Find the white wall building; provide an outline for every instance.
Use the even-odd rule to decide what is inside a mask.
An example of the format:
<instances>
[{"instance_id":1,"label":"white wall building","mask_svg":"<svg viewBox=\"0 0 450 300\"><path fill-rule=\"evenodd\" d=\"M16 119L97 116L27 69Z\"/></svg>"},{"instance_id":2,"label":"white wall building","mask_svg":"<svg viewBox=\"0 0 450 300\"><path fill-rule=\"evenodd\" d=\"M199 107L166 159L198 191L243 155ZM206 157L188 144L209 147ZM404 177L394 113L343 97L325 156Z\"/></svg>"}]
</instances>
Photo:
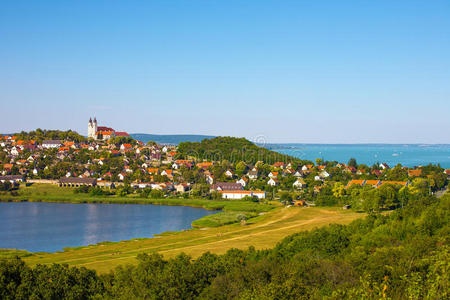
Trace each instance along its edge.
<instances>
[{"instance_id":1,"label":"white wall building","mask_svg":"<svg viewBox=\"0 0 450 300\"><path fill-rule=\"evenodd\" d=\"M247 196L252 197L256 197L260 199L265 199L266 195L267 194L263 191L248 191L243 190L239 191L220 191L221 195L222 193L222 198L231 199L241 199Z\"/></svg>"}]
</instances>

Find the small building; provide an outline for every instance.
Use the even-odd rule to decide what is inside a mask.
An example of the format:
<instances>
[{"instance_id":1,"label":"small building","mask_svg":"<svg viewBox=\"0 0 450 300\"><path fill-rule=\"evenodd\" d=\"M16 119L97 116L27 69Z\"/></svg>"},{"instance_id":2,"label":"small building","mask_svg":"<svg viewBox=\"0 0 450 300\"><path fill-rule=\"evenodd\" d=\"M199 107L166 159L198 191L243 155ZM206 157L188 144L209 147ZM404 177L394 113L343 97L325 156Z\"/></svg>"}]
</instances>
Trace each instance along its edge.
<instances>
[{"instance_id":1,"label":"small building","mask_svg":"<svg viewBox=\"0 0 450 300\"><path fill-rule=\"evenodd\" d=\"M302 179L304 178L299 178L293 183L293 187L298 189L302 189L302 188L306 187L306 182Z\"/></svg>"},{"instance_id":2,"label":"small building","mask_svg":"<svg viewBox=\"0 0 450 300\"><path fill-rule=\"evenodd\" d=\"M0 182L4 183L2 182L8 181L14 184L14 183L19 182L23 182L24 180L23 176L21 175L6 175L4 176L0 176Z\"/></svg>"},{"instance_id":3,"label":"small building","mask_svg":"<svg viewBox=\"0 0 450 300\"><path fill-rule=\"evenodd\" d=\"M265 199L266 195L267 194L263 191L248 191L243 190L239 191L219 191L219 192L222 196L222 198L229 199L241 199L245 197L254 197L260 199Z\"/></svg>"},{"instance_id":4,"label":"small building","mask_svg":"<svg viewBox=\"0 0 450 300\"><path fill-rule=\"evenodd\" d=\"M217 183L212 185L212 189L218 191L239 191L243 190L243 186L239 183L217 182L219 183Z\"/></svg>"},{"instance_id":5,"label":"small building","mask_svg":"<svg viewBox=\"0 0 450 300\"><path fill-rule=\"evenodd\" d=\"M42 148L49 149L54 148L58 148L62 146L62 142L59 140L44 140L42 143Z\"/></svg>"},{"instance_id":6,"label":"small building","mask_svg":"<svg viewBox=\"0 0 450 300\"><path fill-rule=\"evenodd\" d=\"M275 186L279 184L279 181L275 178L270 178L270 179L267 183L268 185Z\"/></svg>"},{"instance_id":7,"label":"small building","mask_svg":"<svg viewBox=\"0 0 450 300\"><path fill-rule=\"evenodd\" d=\"M58 182L59 186L64 187L70 187L89 186L96 186L97 182L98 181L94 178L88 178L70 177L61 177Z\"/></svg>"}]
</instances>

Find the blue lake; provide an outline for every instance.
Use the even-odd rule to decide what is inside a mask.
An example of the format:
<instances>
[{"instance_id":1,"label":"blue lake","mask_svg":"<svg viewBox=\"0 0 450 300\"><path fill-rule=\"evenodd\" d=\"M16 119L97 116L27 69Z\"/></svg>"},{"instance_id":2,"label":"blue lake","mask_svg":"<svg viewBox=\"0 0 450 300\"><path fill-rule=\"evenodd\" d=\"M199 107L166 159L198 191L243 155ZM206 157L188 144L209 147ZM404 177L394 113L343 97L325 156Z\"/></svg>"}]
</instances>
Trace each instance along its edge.
<instances>
[{"instance_id":1,"label":"blue lake","mask_svg":"<svg viewBox=\"0 0 450 300\"><path fill-rule=\"evenodd\" d=\"M351 157L356 159L358 163L363 163L371 166L378 162L383 163L387 163L392 167L399 163L405 166L412 167L420 165L425 165L430 163L439 164L444 168L450 168L450 145L428 145L406 144L273 144L266 146L271 150L290 155L302 159L314 161L318 158L325 160L342 162L347 163Z\"/></svg>"},{"instance_id":2,"label":"blue lake","mask_svg":"<svg viewBox=\"0 0 450 300\"><path fill-rule=\"evenodd\" d=\"M118 241L136 238L152 237L153 235L167 231L177 231L191 228L191 222L204 216L216 213L218 211L210 211L200 208L174 206L127 204L82 204L60 203L20 202L0 202L0 248L23 249L34 252L40 251L53 252L61 250L65 247L85 246L104 241Z\"/></svg>"}]
</instances>

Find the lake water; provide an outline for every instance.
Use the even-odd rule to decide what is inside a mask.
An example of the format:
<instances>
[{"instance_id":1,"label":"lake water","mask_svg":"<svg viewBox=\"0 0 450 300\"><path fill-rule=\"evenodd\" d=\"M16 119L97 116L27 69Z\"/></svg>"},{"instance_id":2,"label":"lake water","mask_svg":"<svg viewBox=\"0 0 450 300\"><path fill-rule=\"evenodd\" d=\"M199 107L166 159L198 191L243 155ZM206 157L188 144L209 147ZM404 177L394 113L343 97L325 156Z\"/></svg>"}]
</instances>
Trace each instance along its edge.
<instances>
[{"instance_id":1,"label":"lake water","mask_svg":"<svg viewBox=\"0 0 450 300\"><path fill-rule=\"evenodd\" d=\"M152 237L153 235L167 231L177 231L191 228L191 222L204 216L216 213L218 211L210 211L200 208L177 206L147 205L131 204L81 204L59 203L19 202L0 202L0 248L24 249L33 252L41 251L52 252L61 250L65 247L85 246L104 241L118 241L136 238Z\"/></svg>"},{"instance_id":2,"label":"lake water","mask_svg":"<svg viewBox=\"0 0 450 300\"><path fill-rule=\"evenodd\" d=\"M271 150L290 155L303 159L314 161L318 158L325 160L342 162L347 163L351 157L356 159L358 163L363 163L370 166L378 162L383 163L387 163L392 167L399 163L405 166L411 167L419 165L425 165L430 163L439 164L444 168L450 168L450 145L441 145L391 144L338 144L273 144L266 147Z\"/></svg>"}]
</instances>

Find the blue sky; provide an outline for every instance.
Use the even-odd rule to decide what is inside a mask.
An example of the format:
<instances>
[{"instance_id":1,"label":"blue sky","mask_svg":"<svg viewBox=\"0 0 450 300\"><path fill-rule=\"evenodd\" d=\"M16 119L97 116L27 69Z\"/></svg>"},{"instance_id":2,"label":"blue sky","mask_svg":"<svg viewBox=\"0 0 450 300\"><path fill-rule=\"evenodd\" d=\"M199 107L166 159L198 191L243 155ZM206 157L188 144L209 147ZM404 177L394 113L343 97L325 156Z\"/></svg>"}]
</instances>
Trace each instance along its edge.
<instances>
[{"instance_id":1,"label":"blue sky","mask_svg":"<svg viewBox=\"0 0 450 300\"><path fill-rule=\"evenodd\" d=\"M2 109L0 132L12 132L37 128L72 129L87 135L87 119L96 115L101 124L128 131L161 134L178 134L183 133L242 136L252 139L261 135L270 142L339 143L450 143L450 1L194 1L15 1L0 1L0 100Z\"/></svg>"}]
</instances>

